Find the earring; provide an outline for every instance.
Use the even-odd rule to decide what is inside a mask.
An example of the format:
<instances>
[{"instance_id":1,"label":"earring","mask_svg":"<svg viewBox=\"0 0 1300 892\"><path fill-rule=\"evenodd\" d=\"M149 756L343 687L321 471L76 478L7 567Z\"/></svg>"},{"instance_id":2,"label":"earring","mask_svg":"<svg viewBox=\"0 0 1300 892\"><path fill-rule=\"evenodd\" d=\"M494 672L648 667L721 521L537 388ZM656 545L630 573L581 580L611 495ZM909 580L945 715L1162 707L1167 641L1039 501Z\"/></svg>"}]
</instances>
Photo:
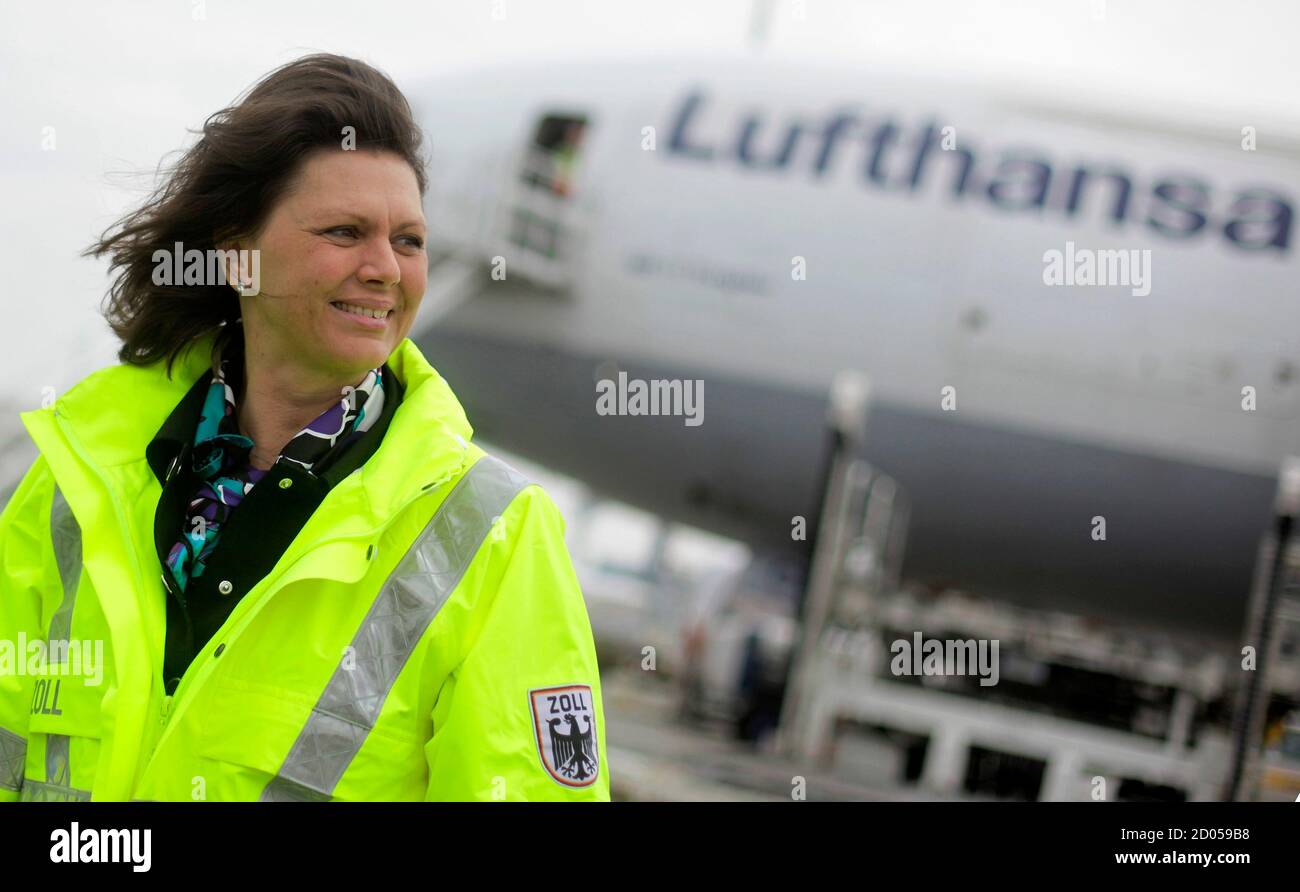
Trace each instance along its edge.
<instances>
[{"instance_id":1,"label":"earring","mask_svg":"<svg viewBox=\"0 0 1300 892\"><path fill-rule=\"evenodd\" d=\"M229 278L232 286L240 296L253 297L260 293L260 289L255 290L253 289L251 280L245 280L242 276L242 271L236 266L236 275Z\"/></svg>"}]
</instances>

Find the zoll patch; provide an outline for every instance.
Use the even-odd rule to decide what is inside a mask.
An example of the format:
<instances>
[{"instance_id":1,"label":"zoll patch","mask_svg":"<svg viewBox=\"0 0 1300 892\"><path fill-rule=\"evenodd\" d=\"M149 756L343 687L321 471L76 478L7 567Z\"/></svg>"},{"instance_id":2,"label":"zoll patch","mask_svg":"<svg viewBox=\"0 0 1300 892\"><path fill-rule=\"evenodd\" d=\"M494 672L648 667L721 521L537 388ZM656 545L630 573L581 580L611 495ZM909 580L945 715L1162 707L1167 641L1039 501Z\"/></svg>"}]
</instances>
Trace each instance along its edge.
<instances>
[{"instance_id":1,"label":"zoll patch","mask_svg":"<svg viewBox=\"0 0 1300 892\"><path fill-rule=\"evenodd\" d=\"M597 779L599 771L598 742L594 703L590 686L579 684L530 690L529 696L538 750L543 766L555 781L570 787L586 787Z\"/></svg>"}]
</instances>

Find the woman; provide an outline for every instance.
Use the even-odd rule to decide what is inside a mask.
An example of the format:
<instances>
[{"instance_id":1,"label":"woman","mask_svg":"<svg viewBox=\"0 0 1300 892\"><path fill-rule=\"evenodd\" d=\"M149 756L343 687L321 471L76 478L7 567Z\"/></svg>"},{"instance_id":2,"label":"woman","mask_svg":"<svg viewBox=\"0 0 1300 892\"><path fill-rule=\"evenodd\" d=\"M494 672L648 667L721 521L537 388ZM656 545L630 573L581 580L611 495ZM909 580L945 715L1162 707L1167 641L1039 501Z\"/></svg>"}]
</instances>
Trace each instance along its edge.
<instances>
[{"instance_id":1,"label":"woman","mask_svg":"<svg viewBox=\"0 0 1300 892\"><path fill-rule=\"evenodd\" d=\"M470 442L472 430L448 386L408 338L427 280L421 139L405 98L385 75L356 59L314 54L272 72L234 106L213 115L153 200L118 224L89 253L110 253L116 276L105 316L122 342L119 365L91 374L50 407L21 416L41 452L0 517L0 639L28 643L0 676L0 799L402 800L417 799L609 799L600 687L588 618L563 540L564 521L545 492Z\"/></svg>"}]
</instances>

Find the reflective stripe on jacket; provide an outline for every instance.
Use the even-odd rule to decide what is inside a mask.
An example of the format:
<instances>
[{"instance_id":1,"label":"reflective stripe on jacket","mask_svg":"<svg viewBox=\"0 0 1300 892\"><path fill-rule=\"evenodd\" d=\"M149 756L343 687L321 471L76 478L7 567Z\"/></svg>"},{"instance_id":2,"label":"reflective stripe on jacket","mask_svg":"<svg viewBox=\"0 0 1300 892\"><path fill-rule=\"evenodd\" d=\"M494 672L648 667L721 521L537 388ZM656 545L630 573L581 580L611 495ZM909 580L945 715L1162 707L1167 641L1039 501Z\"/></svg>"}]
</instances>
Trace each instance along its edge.
<instances>
[{"instance_id":1,"label":"reflective stripe on jacket","mask_svg":"<svg viewBox=\"0 0 1300 892\"><path fill-rule=\"evenodd\" d=\"M468 441L473 433L451 390L408 338L389 359L407 394L374 456L333 488L270 572L247 593L189 667L173 697L164 693L165 593L153 535L160 488L143 449L208 363L211 335L181 355L169 381L160 362L148 367L117 365L89 376L51 406L21 416L40 453L0 516L0 799L284 800L609 799L609 783L600 684L589 620L565 545L563 519L545 491Z\"/></svg>"}]
</instances>

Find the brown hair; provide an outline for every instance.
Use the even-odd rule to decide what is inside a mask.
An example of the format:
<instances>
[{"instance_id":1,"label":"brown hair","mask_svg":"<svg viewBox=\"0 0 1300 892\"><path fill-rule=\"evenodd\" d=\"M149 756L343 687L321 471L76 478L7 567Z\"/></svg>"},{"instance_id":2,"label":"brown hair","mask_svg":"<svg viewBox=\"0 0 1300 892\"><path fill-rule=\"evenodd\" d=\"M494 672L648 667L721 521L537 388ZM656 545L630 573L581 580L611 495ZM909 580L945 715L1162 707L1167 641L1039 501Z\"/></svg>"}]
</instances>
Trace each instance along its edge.
<instances>
[{"instance_id":1,"label":"brown hair","mask_svg":"<svg viewBox=\"0 0 1300 892\"><path fill-rule=\"evenodd\" d=\"M273 70L234 104L207 117L199 140L183 154L145 204L117 221L82 255L98 257L111 252L110 271L117 271L101 312L122 342L119 361L144 366L166 357L168 378L176 358L188 344L220 328L213 351L212 368L218 368L221 354L233 338L242 337L238 297L230 285L213 282L202 285L154 283L155 250L173 251L175 243L205 252L237 239L254 237L279 199L288 191L307 156L323 149L342 149L346 126L353 128L356 149L380 149L398 154L413 167L422 197L427 187L421 136L406 98L387 75L360 60L332 54L312 54Z\"/></svg>"}]
</instances>

